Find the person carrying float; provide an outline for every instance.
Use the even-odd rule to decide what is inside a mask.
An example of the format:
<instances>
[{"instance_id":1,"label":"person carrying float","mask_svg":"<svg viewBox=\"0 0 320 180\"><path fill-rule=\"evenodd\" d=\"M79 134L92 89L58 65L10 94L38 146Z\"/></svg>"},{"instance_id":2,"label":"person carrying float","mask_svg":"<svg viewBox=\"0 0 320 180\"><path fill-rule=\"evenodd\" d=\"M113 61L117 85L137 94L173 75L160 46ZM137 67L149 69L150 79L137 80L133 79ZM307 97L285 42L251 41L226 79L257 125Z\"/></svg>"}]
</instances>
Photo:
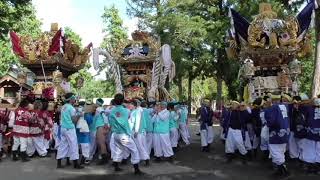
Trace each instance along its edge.
<instances>
[{"instance_id":1,"label":"person carrying float","mask_svg":"<svg viewBox=\"0 0 320 180\"><path fill-rule=\"evenodd\" d=\"M288 177L289 173L285 164L285 153L287 149L287 145L289 138L290 133L290 129L289 125L290 121L288 113L288 105L280 102L281 96L273 95L272 98L273 102L272 102L270 107L266 108L265 113L265 117L269 131L269 149L271 158L274 165L275 169L274 175L278 177Z\"/></svg>"},{"instance_id":2,"label":"person carrying float","mask_svg":"<svg viewBox=\"0 0 320 180\"><path fill-rule=\"evenodd\" d=\"M3 148L5 134L6 132L9 120L9 117L10 111L7 109L0 111L0 161L1 161L3 154L2 148Z\"/></svg>"},{"instance_id":3,"label":"person carrying float","mask_svg":"<svg viewBox=\"0 0 320 180\"><path fill-rule=\"evenodd\" d=\"M153 142L154 146L154 153L157 162L161 161L161 158L164 157L169 161L173 161L173 155L174 155L170 139L170 131L169 126L170 122L169 120L170 116L170 112L167 109L167 102L161 102L160 105L159 109L157 109L156 114L153 116L154 126Z\"/></svg>"},{"instance_id":4,"label":"person carrying float","mask_svg":"<svg viewBox=\"0 0 320 180\"><path fill-rule=\"evenodd\" d=\"M23 162L25 162L29 161L26 151L27 151L28 138L30 137L30 124L32 120L32 116L28 109L29 103L28 99L24 99L20 102L19 106L15 111L15 117L12 134L13 136L12 157L13 162L18 160L18 149L20 146L20 155Z\"/></svg>"},{"instance_id":5,"label":"person carrying float","mask_svg":"<svg viewBox=\"0 0 320 180\"><path fill-rule=\"evenodd\" d=\"M320 98L316 98L312 101L314 102L304 104L300 107L305 116L306 120L306 124L305 128L306 130L306 134L305 138L301 140L300 144L302 149L301 154L301 159L306 163L307 167L307 169L306 169L308 173L317 173L319 172L320 156L320 106Z\"/></svg>"},{"instance_id":6,"label":"person carrying float","mask_svg":"<svg viewBox=\"0 0 320 180\"><path fill-rule=\"evenodd\" d=\"M80 162L81 165L86 163L84 162L88 161L88 159L90 155L90 133L88 124L85 118L85 103L85 102L83 101L79 102L79 106L77 108L77 112L80 116L81 115L76 125L76 129L78 142L80 146L82 155Z\"/></svg>"},{"instance_id":7,"label":"person carrying float","mask_svg":"<svg viewBox=\"0 0 320 180\"><path fill-rule=\"evenodd\" d=\"M168 105L168 109L170 113L169 122L170 135L171 145L173 149L174 152L176 152L178 147L179 134L178 129L178 121L179 117L175 109L175 107L173 103L171 103Z\"/></svg>"},{"instance_id":8,"label":"person carrying float","mask_svg":"<svg viewBox=\"0 0 320 180\"><path fill-rule=\"evenodd\" d=\"M32 115L32 120L30 123L30 137L28 138L27 155L30 157L34 155L34 154L36 150L40 157L46 157L47 153L48 153L44 142L44 133L45 123L41 112L42 106L42 102L38 100L36 100L33 105L31 103L30 106L29 111Z\"/></svg>"},{"instance_id":9,"label":"person carrying float","mask_svg":"<svg viewBox=\"0 0 320 180\"><path fill-rule=\"evenodd\" d=\"M73 162L74 168L76 169L80 169L85 168L78 163L79 155L78 142L76 132L76 128L75 123L76 125L78 121L82 114L78 113L74 107L74 105L76 101L76 96L72 93L67 93L65 96L65 104L62 106L61 111L60 125L61 127L61 138L57 151L57 157L56 155L57 163L57 168L62 168L62 164L61 163L62 159L69 157Z\"/></svg>"},{"instance_id":10,"label":"person carrying float","mask_svg":"<svg viewBox=\"0 0 320 180\"><path fill-rule=\"evenodd\" d=\"M143 117L146 122L146 141L147 151L150 157L151 151L153 148L153 139L154 125L154 121L153 123L152 118L153 116L155 111L154 108L155 103L149 103L148 107L144 108L143 111Z\"/></svg>"},{"instance_id":11,"label":"person carrying float","mask_svg":"<svg viewBox=\"0 0 320 180\"><path fill-rule=\"evenodd\" d=\"M100 98L96 100L96 103L97 107L95 112L94 121L96 133L96 141L98 145L99 149L99 153L101 157L101 158L98 163L98 165L103 165L107 163L108 161L108 155L106 143L106 139L109 128L108 122L106 122L107 116L106 118L105 112L103 106L104 102L103 99Z\"/></svg>"},{"instance_id":12,"label":"person carrying float","mask_svg":"<svg viewBox=\"0 0 320 180\"><path fill-rule=\"evenodd\" d=\"M187 124L188 118L188 112L187 105L186 107L183 103L180 107L180 110L178 111L179 117L179 132L183 141L186 144L184 145L188 145L190 144L189 137L190 139L190 135L189 133Z\"/></svg>"},{"instance_id":13,"label":"person carrying float","mask_svg":"<svg viewBox=\"0 0 320 180\"><path fill-rule=\"evenodd\" d=\"M127 150L128 151L130 152L131 156L131 162L134 166L135 174L144 174L140 171L139 166L140 159L139 154L139 152L135 143L132 137L132 131L130 130L129 121L128 123L129 115L129 110L123 106L124 98L125 97L121 94L116 94L114 98L115 105L116 105L111 111L109 117L109 121L114 141L114 146L111 146L112 156L114 169L115 171L119 171L123 170L119 168L119 163L122 161L123 157L123 151Z\"/></svg>"},{"instance_id":14,"label":"person carrying float","mask_svg":"<svg viewBox=\"0 0 320 180\"><path fill-rule=\"evenodd\" d=\"M202 151L205 152L209 152L210 150L210 145L213 141L214 137L213 127L212 129L213 121L213 111L211 107L210 106L211 104L209 100L204 100L204 101L201 106L200 113L200 127L201 143Z\"/></svg>"},{"instance_id":15,"label":"person carrying float","mask_svg":"<svg viewBox=\"0 0 320 180\"><path fill-rule=\"evenodd\" d=\"M245 137L245 130L246 122L241 118L240 117L240 103L232 100L231 105L231 112L229 122L225 122L226 124L227 129L226 136L225 148L225 152L227 156L227 162L231 162L234 157L236 149L240 152L243 164L244 163L246 163L246 156L247 152L244 141Z\"/></svg>"},{"instance_id":16,"label":"person carrying float","mask_svg":"<svg viewBox=\"0 0 320 180\"><path fill-rule=\"evenodd\" d=\"M140 160L143 160L148 167L149 164L150 156L148 152L146 138L146 129L147 123L145 118L143 112L145 106L145 102L142 103L137 99L133 101L133 105L136 107L132 110L130 117L131 118L132 118L134 122L133 129L134 141L136 144L139 152L140 158Z\"/></svg>"}]
</instances>

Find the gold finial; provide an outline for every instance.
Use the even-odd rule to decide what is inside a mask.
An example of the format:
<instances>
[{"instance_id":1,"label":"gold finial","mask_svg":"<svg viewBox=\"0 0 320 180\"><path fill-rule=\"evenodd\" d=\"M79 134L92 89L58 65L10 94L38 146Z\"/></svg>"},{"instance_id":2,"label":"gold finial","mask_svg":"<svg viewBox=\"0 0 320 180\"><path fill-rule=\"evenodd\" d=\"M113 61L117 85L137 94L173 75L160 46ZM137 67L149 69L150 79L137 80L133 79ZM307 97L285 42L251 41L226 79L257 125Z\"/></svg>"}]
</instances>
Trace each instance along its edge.
<instances>
[{"instance_id":1,"label":"gold finial","mask_svg":"<svg viewBox=\"0 0 320 180\"><path fill-rule=\"evenodd\" d=\"M59 30L59 26L58 23L51 23L51 32L55 32Z\"/></svg>"},{"instance_id":2,"label":"gold finial","mask_svg":"<svg viewBox=\"0 0 320 180\"><path fill-rule=\"evenodd\" d=\"M269 3L260 3L259 6L259 15L256 16L256 20L268 18L269 19L273 19L277 18L277 13L272 11L272 5Z\"/></svg>"}]
</instances>

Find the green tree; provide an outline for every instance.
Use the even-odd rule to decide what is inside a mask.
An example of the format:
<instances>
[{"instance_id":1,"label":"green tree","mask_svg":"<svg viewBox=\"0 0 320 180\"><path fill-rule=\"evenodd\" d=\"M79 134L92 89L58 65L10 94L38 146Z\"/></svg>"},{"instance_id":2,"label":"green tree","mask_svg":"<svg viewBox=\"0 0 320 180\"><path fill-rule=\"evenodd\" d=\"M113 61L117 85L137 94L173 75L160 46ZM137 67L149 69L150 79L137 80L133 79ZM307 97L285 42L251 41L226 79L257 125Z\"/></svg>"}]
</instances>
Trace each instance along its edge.
<instances>
[{"instance_id":1,"label":"green tree","mask_svg":"<svg viewBox=\"0 0 320 180\"><path fill-rule=\"evenodd\" d=\"M6 37L8 32L14 28L11 27L13 27L18 23L16 22L21 22L26 15L34 13L33 12L31 8L27 8L31 6L31 0L3 0L1 1L0 2L0 38L4 41Z\"/></svg>"},{"instance_id":2,"label":"green tree","mask_svg":"<svg viewBox=\"0 0 320 180\"><path fill-rule=\"evenodd\" d=\"M103 23L104 25L103 32L106 34L103 39L101 46L102 47L111 51L115 48L116 48L119 43L125 40L127 40L127 30L123 25L123 21L120 16L119 11L113 4L110 8L104 7L104 12L102 16Z\"/></svg>"},{"instance_id":3,"label":"green tree","mask_svg":"<svg viewBox=\"0 0 320 180\"><path fill-rule=\"evenodd\" d=\"M96 80L92 75L89 70L90 68L90 64L86 64L86 66L85 67L69 77L69 81L70 81L72 87L72 91L77 94L82 98L89 99L103 97L112 97L115 91L114 85L111 82L102 80ZM81 78L85 81L82 87L78 87L77 85L77 81L80 77Z\"/></svg>"},{"instance_id":4,"label":"green tree","mask_svg":"<svg viewBox=\"0 0 320 180\"><path fill-rule=\"evenodd\" d=\"M0 50L1 54L0 59L0 77L6 74L9 68L13 64L19 64L18 58L12 53L12 49L11 45L10 40L7 35L8 34L3 35L2 32L6 32L12 30L16 32L20 35L29 35L34 38L38 37L41 31L40 27L41 23L36 17L36 12L34 7L29 3L22 3L22 1L15 1L20 3L17 5L8 5L8 1L2 2L1 0L0 5L0 10L5 7L9 8L11 13L6 14L6 13L0 15L0 29L1 33L0 42ZM2 20L6 20L7 22L4 26ZM26 12L21 14L17 15L18 12ZM17 8L20 10L11 10ZM10 16L19 16L14 18ZM4 29L2 26L8 27Z\"/></svg>"},{"instance_id":5,"label":"green tree","mask_svg":"<svg viewBox=\"0 0 320 180\"><path fill-rule=\"evenodd\" d=\"M65 27L64 30L65 36L69 39L71 40L80 47L82 47L82 40L80 36L81 35L79 35L73 31L70 27Z\"/></svg>"}]
</instances>

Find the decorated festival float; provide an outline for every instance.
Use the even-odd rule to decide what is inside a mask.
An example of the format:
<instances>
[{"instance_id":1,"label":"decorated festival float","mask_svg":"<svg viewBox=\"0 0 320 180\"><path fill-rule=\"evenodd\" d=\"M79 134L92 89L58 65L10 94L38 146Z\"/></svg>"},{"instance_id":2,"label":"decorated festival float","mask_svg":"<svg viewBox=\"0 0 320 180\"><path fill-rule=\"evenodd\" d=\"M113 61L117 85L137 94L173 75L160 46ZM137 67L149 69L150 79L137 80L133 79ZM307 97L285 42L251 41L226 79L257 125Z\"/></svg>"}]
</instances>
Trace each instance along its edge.
<instances>
[{"instance_id":1,"label":"decorated festival float","mask_svg":"<svg viewBox=\"0 0 320 180\"><path fill-rule=\"evenodd\" d=\"M228 32L228 36L227 40L230 45L226 50L229 59L237 59L242 63L239 76L245 84L244 94L245 100L249 102L260 96L270 92L276 94L287 93L293 95L299 94L299 84L298 77L302 72L299 59L308 56L311 52L311 45L308 31L311 23L314 6L314 2L309 2L296 17L289 16L284 19L279 18L276 13L272 11L272 6L268 3L261 3L259 6L259 14L255 16L251 23L234 10L230 8L231 23L232 27Z\"/></svg>"},{"instance_id":2,"label":"decorated festival float","mask_svg":"<svg viewBox=\"0 0 320 180\"><path fill-rule=\"evenodd\" d=\"M33 88L29 91L24 92L20 91L19 95L29 95L31 94L37 98L45 98L50 101L55 102L59 101L64 94L71 91L70 83L68 81L68 76L76 72L85 66L90 56L92 44L82 49L71 40L64 36L62 29L59 28L57 23L52 23L50 32L43 32L39 37L35 39L30 36L20 36L13 32L10 32L11 39L14 53L19 57L20 64L34 73L34 82L32 85ZM24 74L18 73L21 78L24 78Z\"/></svg>"},{"instance_id":3,"label":"decorated festival float","mask_svg":"<svg viewBox=\"0 0 320 180\"><path fill-rule=\"evenodd\" d=\"M105 56L104 62L107 63L107 72L114 81L116 86L117 93L123 93L127 99L132 99L137 98L152 101L171 101L172 98L165 87L166 80L172 81L175 75L175 65L171 58L171 49L169 45L165 44L161 47L160 42L147 33L136 31L132 35L132 40L128 40L119 44L116 49L110 51L99 48L93 49L93 55L94 67L97 71L101 70L101 63L99 61L99 55Z\"/></svg>"}]
</instances>

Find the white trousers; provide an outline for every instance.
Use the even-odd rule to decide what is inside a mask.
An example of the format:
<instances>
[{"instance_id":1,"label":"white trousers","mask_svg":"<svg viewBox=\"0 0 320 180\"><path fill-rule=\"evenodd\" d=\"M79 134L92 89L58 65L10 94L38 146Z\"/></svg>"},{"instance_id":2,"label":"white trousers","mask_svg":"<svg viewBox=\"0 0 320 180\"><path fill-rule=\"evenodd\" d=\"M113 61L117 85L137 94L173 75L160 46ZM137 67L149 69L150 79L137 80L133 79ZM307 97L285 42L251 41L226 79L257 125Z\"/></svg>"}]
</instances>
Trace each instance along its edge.
<instances>
[{"instance_id":1,"label":"white trousers","mask_svg":"<svg viewBox=\"0 0 320 180\"><path fill-rule=\"evenodd\" d=\"M150 156L152 148L153 148L153 133L149 132L147 132L146 137L146 141L147 145L146 143L147 149L147 151L149 155Z\"/></svg>"},{"instance_id":2,"label":"white trousers","mask_svg":"<svg viewBox=\"0 0 320 180\"><path fill-rule=\"evenodd\" d=\"M154 155L157 157L170 157L174 155L173 151L171 146L170 137L169 133L165 134L162 134L154 133L153 136L154 151Z\"/></svg>"},{"instance_id":3,"label":"white trousers","mask_svg":"<svg viewBox=\"0 0 320 180\"><path fill-rule=\"evenodd\" d=\"M170 130L170 136L171 146L173 147L177 147L179 139L179 133L177 128L173 128L171 129Z\"/></svg>"},{"instance_id":4,"label":"white trousers","mask_svg":"<svg viewBox=\"0 0 320 180\"><path fill-rule=\"evenodd\" d=\"M28 140L28 138L20 137L13 137L14 143L13 141L12 151L17 151L19 146L20 146L20 152L26 152L27 148Z\"/></svg>"},{"instance_id":5,"label":"white trousers","mask_svg":"<svg viewBox=\"0 0 320 180\"><path fill-rule=\"evenodd\" d=\"M3 145L3 136L0 132L0 153L2 151ZM0 156L0 158L1 158L1 157Z\"/></svg>"},{"instance_id":6,"label":"white trousers","mask_svg":"<svg viewBox=\"0 0 320 180\"><path fill-rule=\"evenodd\" d=\"M81 151L83 156L87 159L89 158L90 154L90 143L80 143Z\"/></svg>"},{"instance_id":7,"label":"white trousers","mask_svg":"<svg viewBox=\"0 0 320 180\"><path fill-rule=\"evenodd\" d=\"M123 158L123 152L127 150L128 151L130 152L131 156L131 163L133 164L137 164L141 161L140 160L139 152L135 143L133 139L129 136L125 134L113 134L114 144L115 145L111 145L112 157L113 161L116 162L121 162Z\"/></svg>"},{"instance_id":8,"label":"white trousers","mask_svg":"<svg viewBox=\"0 0 320 180\"><path fill-rule=\"evenodd\" d=\"M246 150L252 150L252 146L251 142L250 138L251 139L249 135L249 133L247 130L245 133L245 141L244 142Z\"/></svg>"},{"instance_id":9,"label":"white trousers","mask_svg":"<svg viewBox=\"0 0 320 180\"><path fill-rule=\"evenodd\" d=\"M260 144L260 138L255 135L254 136L254 137L252 141L252 148L254 149L258 149L258 148Z\"/></svg>"},{"instance_id":10,"label":"white trousers","mask_svg":"<svg viewBox=\"0 0 320 180\"><path fill-rule=\"evenodd\" d=\"M123 148L122 146L121 153L121 158L115 156L117 152L117 146L115 142L115 135L113 132L111 135L109 144L111 152L111 159L113 159L113 157L117 157L115 158L118 159L120 161L124 160L122 159L126 159L130 156L130 152L127 148Z\"/></svg>"},{"instance_id":11,"label":"white trousers","mask_svg":"<svg viewBox=\"0 0 320 180\"><path fill-rule=\"evenodd\" d=\"M285 156L286 148L286 144L269 144L269 148L271 159L272 157L272 162L277 165L281 165L285 163Z\"/></svg>"},{"instance_id":12,"label":"white trousers","mask_svg":"<svg viewBox=\"0 0 320 180\"><path fill-rule=\"evenodd\" d=\"M146 133L139 133L135 139L134 137L134 141L136 145L139 152L140 160L148 160L150 159L150 155L148 154L147 145L146 137Z\"/></svg>"},{"instance_id":13,"label":"white trousers","mask_svg":"<svg viewBox=\"0 0 320 180\"><path fill-rule=\"evenodd\" d=\"M35 151L37 151L37 153L41 156L46 156L47 152L47 150L44 143L44 137L42 134L41 136L33 137L29 137L28 139L27 150L26 152L28 156L30 156L34 155Z\"/></svg>"},{"instance_id":14,"label":"white trousers","mask_svg":"<svg viewBox=\"0 0 320 180\"><path fill-rule=\"evenodd\" d=\"M44 139L44 145L46 149L50 149L50 142L51 140Z\"/></svg>"},{"instance_id":15,"label":"white trousers","mask_svg":"<svg viewBox=\"0 0 320 180\"><path fill-rule=\"evenodd\" d=\"M301 149L298 142L299 142L300 139L295 138L294 136L294 132L290 132L289 140L288 142L288 146L290 158L299 158L300 152L301 154Z\"/></svg>"},{"instance_id":16,"label":"white trousers","mask_svg":"<svg viewBox=\"0 0 320 180\"><path fill-rule=\"evenodd\" d=\"M301 154L301 158L304 162L311 163L320 163L320 142L307 139L302 139L300 144L301 144L302 151Z\"/></svg>"},{"instance_id":17,"label":"white trousers","mask_svg":"<svg viewBox=\"0 0 320 180\"><path fill-rule=\"evenodd\" d=\"M90 145L89 156L88 160L92 160L96 152L97 147L96 138L96 132L90 132Z\"/></svg>"},{"instance_id":18,"label":"white trousers","mask_svg":"<svg viewBox=\"0 0 320 180\"><path fill-rule=\"evenodd\" d=\"M74 129L66 129L61 127L61 139L57 152L57 159L62 159L68 157L71 159L69 160L75 160L79 159L78 140L77 142L76 130Z\"/></svg>"},{"instance_id":19,"label":"white trousers","mask_svg":"<svg viewBox=\"0 0 320 180\"><path fill-rule=\"evenodd\" d=\"M189 145L190 144L189 140L189 136L190 136L188 131L188 127L187 127L186 123L179 123L179 131L182 138L182 139L186 145Z\"/></svg>"},{"instance_id":20,"label":"white trousers","mask_svg":"<svg viewBox=\"0 0 320 180\"><path fill-rule=\"evenodd\" d=\"M263 152L264 151L268 150L269 146L269 129L266 125L262 127L261 132L261 137L260 135L261 139L260 148Z\"/></svg>"},{"instance_id":21,"label":"white trousers","mask_svg":"<svg viewBox=\"0 0 320 180\"><path fill-rule=\"evenodd\" d=\"M228 153L233 153L238 149L241 154L244 155L247 153L243 139L241 130L229 128L228 131L228 132L225 145L225 152Z\"/></svg>"},{"instance_id":22,"label":"white trousers","mask_svg":"<svg viewBox=\"0 0 320 180\"><path fill-rule=\"evenodd\" d=\"M213 127L211 126L206 126L206 129L204 129L200 131L201 139L201 146L203 147L207 146L213 142L214 138L214 134Z\"/></svg>"}]
</instances>

